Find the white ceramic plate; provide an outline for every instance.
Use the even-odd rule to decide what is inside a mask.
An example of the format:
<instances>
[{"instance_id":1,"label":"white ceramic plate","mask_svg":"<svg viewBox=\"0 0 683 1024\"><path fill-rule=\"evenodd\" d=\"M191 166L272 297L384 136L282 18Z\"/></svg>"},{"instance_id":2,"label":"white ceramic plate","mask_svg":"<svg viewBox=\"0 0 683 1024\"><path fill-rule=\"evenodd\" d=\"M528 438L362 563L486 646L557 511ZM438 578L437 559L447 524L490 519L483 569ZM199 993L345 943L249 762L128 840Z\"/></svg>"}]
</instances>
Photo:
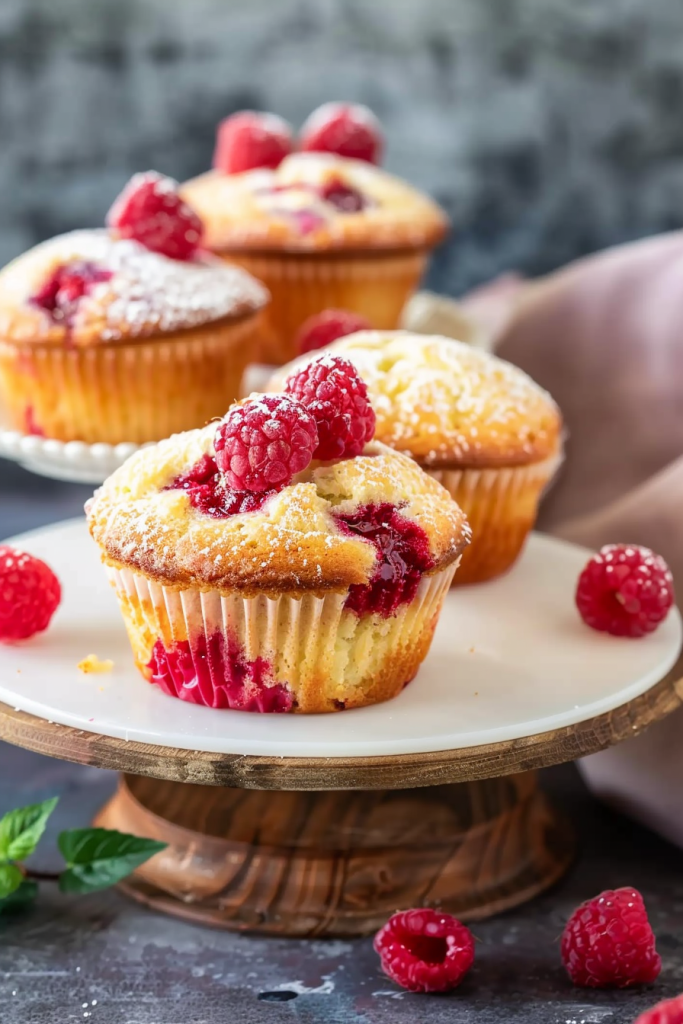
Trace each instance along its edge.
<instances>
[{"instance_id":1,"label":"white ceramic plate","mask_svg":"<svg viewBox=\"0 0 683 1024\"><path fill-rule=\"evenodd\" d=\"M583 549L535 534L512 573L492 583L450 592L429 655L416 678L396 700L369 708L319 716L265 715L200 708L167 696L138 676L114 598L82 519L17 537L14 542L48 561L63 581L64 600L48 632L19 646L0 646L0 701L43 718L95 733L158 745L213 752L275 756L378 756L456 749L529 736L589 719L627 702L658 682L673 667L681 646L681 619L674 610L656 633L643 640L619 639L596 633L581 623L573 605L574 582L588 555ZM116 663L109 675L83 675L76 666L90 652Z\"/></svg>"}]
</instances>

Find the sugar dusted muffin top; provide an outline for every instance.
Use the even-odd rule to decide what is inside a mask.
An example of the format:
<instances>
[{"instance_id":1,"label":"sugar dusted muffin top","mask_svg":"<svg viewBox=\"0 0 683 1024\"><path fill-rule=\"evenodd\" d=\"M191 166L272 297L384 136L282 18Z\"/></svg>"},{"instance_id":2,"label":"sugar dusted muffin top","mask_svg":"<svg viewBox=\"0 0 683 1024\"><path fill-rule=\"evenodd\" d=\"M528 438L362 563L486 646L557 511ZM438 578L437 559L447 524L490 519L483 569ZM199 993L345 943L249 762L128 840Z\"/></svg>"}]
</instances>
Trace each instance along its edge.
<instances>
[{"instance_id":1,"label":"sugar dusted muffin top","mask_svg":"<svg viewBox=\"0 0 683 1024\"><path fill-rule=\"evenodd\" d=\"M77 346L126 341L198 327L227 318L238 318L258 310L268 302L268 293L262 285L244 271L203 253L191 260L173 260L130 239L116 239L105 229L77 231L56 237L30 250L0 271L0 338L17 344L67 344Z\"/></svg>"},{"instance_id":2,"label":"sugar dusted muffin top","mask_svg":"<svg viewBox=\"0 0 683 1024\"><path fill-rule=\"evenodd\" d=\"M215 423L205 428L183 433L137 453L108 479L87 505L88 525L108 564L131 568L165 584L244 592L325 591L369 583L378 563L375 546L345 525L355 525L359 517L395 516L417 526L419 535L427 538L422 560L435 572L455 560L469 541L469 528L463 513L440 485L428 476L410 459L372 440L360 456L327 463L313 462L283 489L261 495L238 495L235 501L223 491L212 498L213 506L221 506L225 514L211 514L202 498L196 502L187 480L207 481L206 487L222 489L214 458Z\"/></svg>"},{"instance_id":3,"label":"sugar dusted muffin top","mask_svg":"<svg viewBox=\"0 0 683 1024\"><path fill-rule=\"evenodd\" d=\"M305 356L282 368L270 382L270 390L281 390L287 375L325 354L349 358L365 381L376 416L375 438L415 458L420 464L431 467L487 467L525 465L557 455L562 441L562 415L551 397L521 370L495 356L458 341L438 336L425 336L402 331L364 331L342 338L324 349Z\"/></svg>"},{"instance_id":4,"label":"sugar dusted muffin top","mask_svg":"<svg viewBox=\"0 0 683 1024\"><path fill-rule=\"evenodd\" d=\"M430 247L445 235L448 225L447 217L437 204L401 180L366 162L323 153L295 153L285 158L275 170L264 168L228 175L214 170L188 182L182 188L183 197L197 212L205 224L205 244L214 251L247 249L252 250L329 251L359 248L371 250Z\"/></svg>"}]
</instances>

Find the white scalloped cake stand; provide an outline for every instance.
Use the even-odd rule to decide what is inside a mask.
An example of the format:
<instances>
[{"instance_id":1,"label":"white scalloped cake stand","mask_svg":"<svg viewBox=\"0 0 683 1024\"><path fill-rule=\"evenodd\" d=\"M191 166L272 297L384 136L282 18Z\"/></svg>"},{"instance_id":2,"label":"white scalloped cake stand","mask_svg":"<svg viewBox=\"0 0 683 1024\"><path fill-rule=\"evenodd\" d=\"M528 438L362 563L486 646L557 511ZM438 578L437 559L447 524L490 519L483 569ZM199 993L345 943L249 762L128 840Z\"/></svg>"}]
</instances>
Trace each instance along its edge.
<instances>
[{"instance_id":1,"label":"white scalloped cake stand","mask_svg":"<svg viewBox=\"0 0 683 1024\"><path fill-rule=\"evenodd\" d=\"M454 590L448 595L431 650L416 678L396 700L370 708L317 716L247 714L186 705L143 681L136 671L116 604L82 519L18 537L16 543L48 561L63 580L64 600L48 632L22 645L0 647L0 738L52 756L124 771L118 793L98 815L98 824L164 840L169 847L125 882L126 892L158 909L227 928L290 935L357 935L377 929L397 907L434 904L466 919L482 917L522 902L556 882L573 858L573 832L537 786L535 768L597 751L635 733L682 704L672 671L681 647L681 618L675 609L655 634L636 642L595 633L580 622L573 604L574 583L588 553L566 543L534 534L513 572L490 584ZM76 664L88 654L115 661L111 675L82 675Z\"/></svg>"}]
</instances>

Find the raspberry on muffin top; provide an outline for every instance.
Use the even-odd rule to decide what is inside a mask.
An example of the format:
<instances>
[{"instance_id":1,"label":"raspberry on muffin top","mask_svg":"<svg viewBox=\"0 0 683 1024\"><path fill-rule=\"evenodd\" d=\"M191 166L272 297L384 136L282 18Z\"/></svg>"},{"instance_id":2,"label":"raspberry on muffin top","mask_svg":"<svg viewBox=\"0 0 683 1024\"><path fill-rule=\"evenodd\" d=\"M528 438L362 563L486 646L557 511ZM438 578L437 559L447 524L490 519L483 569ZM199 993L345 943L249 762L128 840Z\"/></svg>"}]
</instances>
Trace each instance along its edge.
<instances>
[{"instance_id":1,"label":"raspberry on muffin top","mask_svg":"<svg viewBox=\"0 0 683 1024\"><path fill-rule=\"evenodd\" d=\"M301 152L288 155L276 169L261 168L229 175L213 170L186 183L182 188L182 195L199 214L205 225L204 243L212 250L265 250L282 249L295 251L367 249L393 249L431 247L445 235L448 225L447 217L437 204L404 182L367 162L319 152Z\"/></svg>"}]
</instances>

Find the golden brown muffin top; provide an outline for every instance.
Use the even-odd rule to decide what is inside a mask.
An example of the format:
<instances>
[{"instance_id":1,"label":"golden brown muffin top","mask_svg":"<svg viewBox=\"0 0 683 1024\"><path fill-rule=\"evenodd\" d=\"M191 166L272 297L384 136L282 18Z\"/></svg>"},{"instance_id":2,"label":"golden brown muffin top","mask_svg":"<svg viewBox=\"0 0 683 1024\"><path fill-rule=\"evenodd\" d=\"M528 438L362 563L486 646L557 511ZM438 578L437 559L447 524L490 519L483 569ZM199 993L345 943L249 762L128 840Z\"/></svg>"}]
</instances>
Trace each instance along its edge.
<instances>
[{"instance_id":1,"label":"golden brown muffin top","mask_svg":"<svg viewBox=\"0 0 683 1024\"><path fill-rule=\"evenodd\" d=\"M331 463L313 463L290 484L266 500L261 509L216 519L192 506L186 491L172 487L177 478L207 455L212 455L216 423L201 429L183 433L137 452L97 490L86 506L89 530L102 550L105 563L119 567L128 567L167 585L250 593L342 590L353 584L367 584L375 571L377 556L374 544L344 531L335 516L355 512L362 507L389 503L424 529L436 572L456 559L469 541L470 531L463 513L440 484L425 474L414 461L376 442L370 442L361 456Z\"/></svg>"},{"instance_id":2,"label":"golden brown muffin top","mask_svg":"<svg viewBox=\"0 0 683 1024\"><path fill-rule=\"evenodd\" d=\"M14 260L0 272L0 339L22 344L90 346L94 344L120 342L196 327L226 318L238 318L257 311L268 302L268 291L244 270L228 265L207 253L192 261L175 260L149 250L136 241L115 239L105 229L76 231L46 241ZM66 316L61 308L51 312L49 290L56 283L62 267L69 273L86 275L85 293L78 297Z\"/></svg>"},{"instance_id":3,"label":"golden brown muffin top","mask_svg":"<svg viewBox=\"0 0 683 1024\"><path fill-rule=\"evenodd\" d=\"M297 252L431 247L443 238L449 225L446 215L437 204L406 183L369 163L321 153L296 153L287 157L276 170L260 169L230 175L213 170L186 183L181 189L182 196L200 216L205 226L204 244L214 251L248 250L281 250ZM344 188L350 188L361 197L363 208L349 211L339 207L359 205L344 195Z\"/></svg>"},{"instance_id":4,"label":"golden brown muffin top","mask_svg":"<svg viewBox=\"0 0 683 1024\"><path fill-rule=\"evenodd\" d=\"M420 335L402 331L385 332L369 331L346 336L321 350L308 354L281 368L269 383L270 390L280 390L287 375L324 353L346 357L354 364L365 382L377 418L375 438L409 455L426 467L492 467L526 465L555 455L561 447L562 421L560 412L550 395L518 368L493 355L446 337Z\"/></svg>"}]
</instances>

